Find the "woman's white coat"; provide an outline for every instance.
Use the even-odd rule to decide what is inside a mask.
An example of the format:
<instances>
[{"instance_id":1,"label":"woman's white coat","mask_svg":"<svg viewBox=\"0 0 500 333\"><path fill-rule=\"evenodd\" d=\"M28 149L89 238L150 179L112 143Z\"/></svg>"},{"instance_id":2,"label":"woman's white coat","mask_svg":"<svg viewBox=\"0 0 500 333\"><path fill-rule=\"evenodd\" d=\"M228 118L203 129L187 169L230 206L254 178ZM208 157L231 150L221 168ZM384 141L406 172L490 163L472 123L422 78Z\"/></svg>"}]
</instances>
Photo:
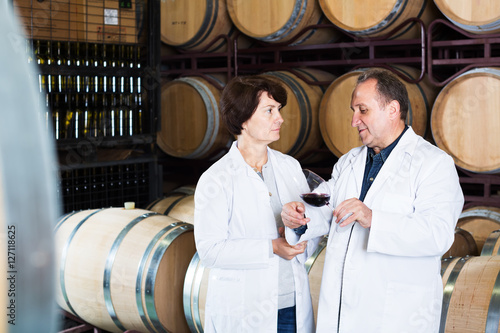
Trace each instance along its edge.
<instances>
[{"instance_id":1,"label":"woman's white coat","mask_svg":"<svg viewBox=\"0 0 500 333\"><path fill-rule=\"evenodd\" d=\"M272 253L272 240L278 237L276 223L270 202L270 194L265 184L259 176L243 159L235 142L228 153L208 169L202 176L197 184L195 196L195 237L198 253L203 264L210 269L209 284L205 312L204 332L277 332L278 272L279 260L277 255ZM299 200L301 191L309 191L300 165L294 158L268 148L268 156L273 168L281 203ZM292 259L292 264L296 291L297 321L297 332L313 332L315 328L307 273L304 266L305 261L314 251L319 241L319 237L308 241L306 252Z\"/></svg>"}]
</instances>

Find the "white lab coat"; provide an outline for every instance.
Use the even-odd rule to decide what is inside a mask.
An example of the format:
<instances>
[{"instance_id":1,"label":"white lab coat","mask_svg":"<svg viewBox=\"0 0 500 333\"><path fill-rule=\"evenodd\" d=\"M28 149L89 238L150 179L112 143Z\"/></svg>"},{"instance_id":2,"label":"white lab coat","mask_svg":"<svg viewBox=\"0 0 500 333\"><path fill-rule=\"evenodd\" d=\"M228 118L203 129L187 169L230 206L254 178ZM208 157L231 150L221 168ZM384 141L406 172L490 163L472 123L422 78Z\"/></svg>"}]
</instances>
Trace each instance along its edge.
<instances>
[{"instance_id":1,"label":"white lab coat","mask_svg":"<svg viewBox=\"0 0 500 333\"><path fill-rule=\"evenodd\" d=\"M206 171L201 177L196 187L195 198L194 230L197 250L203 264L211 269L209 279L205 313L204 332L277 332L278 275L279 257L272 252L272 240L278 237L275 218L271 207L269 191L260 177L244 160L234 142L229 152ZM304 266L305 261L314 251L320 239L319 237L308 242L306 252L292 259L296 296L297 332L314 332L314 321L307 273ZM268 156L273 168L281 203L299 200L299 194L308 188L299 163L291 157L268 148Z\"/></svg>"},{"instance_id":2,"label":"white lab coat","mask_svg":"<svg viewBox=\"0 0 500 333\"><path fill-rule=\"evenodd\" d=\"M455 226L463 205L463 196L452 158L417 135L409 127L384 164L363 201L372 211L372 225L367 230L357 223L341 228L336 223L331 224L321 288L318 312L317 332L337 332L339 307L341 307L340 332L369 332L394 333L413 332L432 333L438 331L440 317L443 287L440 274L441 257L453 243ZM367 148L363 146L354 149L340 158L334 167L329 183L332 194L331 202L335 206L347 199L360 196L366 160ZM309 232L303 235L301 241L316 234L324 233L328 226L328 218L313 220L308 224ZM291 244L300 240L287 229L287 238ZM324 210L326 216L332 217L331 212Z\"/></svg>"}]
</instances>

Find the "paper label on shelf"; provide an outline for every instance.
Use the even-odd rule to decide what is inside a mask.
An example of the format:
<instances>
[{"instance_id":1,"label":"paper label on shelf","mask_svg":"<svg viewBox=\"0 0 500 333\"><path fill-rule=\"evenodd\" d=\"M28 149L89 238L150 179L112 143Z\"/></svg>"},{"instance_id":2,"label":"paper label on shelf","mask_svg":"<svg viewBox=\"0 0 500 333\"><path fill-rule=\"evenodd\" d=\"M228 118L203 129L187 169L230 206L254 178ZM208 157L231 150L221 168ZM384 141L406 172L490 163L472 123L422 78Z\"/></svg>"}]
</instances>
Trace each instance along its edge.
<instances>
[{"instance_id":1,"label":"paper label on shelf","mask_svg":"<svg viewBox=\"0 0 500 333\"><path fill-rule=\"evenodd\" d=\"M104 24L109 25L117 25L119 24L118 19L118 9L106 9L105 7L104 12Z\"/></svg>"}]
</instances>

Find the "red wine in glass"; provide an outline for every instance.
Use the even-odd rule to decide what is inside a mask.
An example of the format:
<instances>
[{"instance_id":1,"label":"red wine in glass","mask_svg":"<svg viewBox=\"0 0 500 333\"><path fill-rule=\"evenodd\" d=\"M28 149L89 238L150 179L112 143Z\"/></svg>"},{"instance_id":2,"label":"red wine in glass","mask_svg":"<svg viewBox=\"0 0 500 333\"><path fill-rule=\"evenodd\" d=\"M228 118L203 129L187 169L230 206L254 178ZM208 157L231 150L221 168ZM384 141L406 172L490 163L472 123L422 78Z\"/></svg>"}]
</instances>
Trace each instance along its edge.
<instances>
[{"instance_id":1,"label":"red wine in glass","mask_svg":"<svg viewBox=\"0 0 500 333\"><path fill-rule=\"evenodd\" d=\"M300 195L303 200L308 204L317 207L321 207L328 204L330 199L330 195L326 193L305 193Z\"/></svg>"}]
</instances>

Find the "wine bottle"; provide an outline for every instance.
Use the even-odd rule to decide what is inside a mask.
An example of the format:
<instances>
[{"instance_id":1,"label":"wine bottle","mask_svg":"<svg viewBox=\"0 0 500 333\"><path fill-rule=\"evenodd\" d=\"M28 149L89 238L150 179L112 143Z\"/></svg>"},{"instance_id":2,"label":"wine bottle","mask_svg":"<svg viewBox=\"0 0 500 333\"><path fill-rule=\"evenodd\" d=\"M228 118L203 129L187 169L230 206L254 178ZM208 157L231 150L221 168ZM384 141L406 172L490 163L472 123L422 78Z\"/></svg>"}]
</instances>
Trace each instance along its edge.
<instances>
[{"instance_id":1,"label":"wine bottle","mask_svg":"<svg viewBox=\"0 0 500 333\"><path fill-rule=\"evenodd\" d=\"M84 96L83 108L82 112L83 122L83 136L81 137L90 137L90 134L92 130L91 125L92 121L91 117L91 113L89 109L89 100L87 92Z\"/></svg>"},{"instance_id":2,"label":"wine bottle","mask_svg":"<svg viewBox=\"0 0 500 333\"><path fill-rule=\"evenodd\" d=\"M63 137L65 136L62 132L61 120L60 115L61 114L59 98L60 96L59 94L55 94L54 97L53 107L52 111L53 121L53 125L55 137L56 141Z\"/></svg>"},{"instance_id":3,"label":"wine bottle","mask_svg":"<svg viewBox=\"0 0 500 333\"><path fill-rule=\"evenodd\" d=\"M46 61L47 65L51 65L54 64L54 60L53 55L52 45L51 41L47 41L46 57Z\"/></svg>"},{"instance_id":4,"label":"wine bottle","mask_svg":"<svg viewBox=\"0 0 500 333\"><path fill-rule=\"evenodd\" d=\"M74 42L72 48L73 46L73 55L72 60L73 58L72 64L73 64L78 67L79 67L84 63L82 60L81 56L80 47L81 47L80 42Z\"/></svg>"},{"instance_id":5,"label":"wine bottle","mask_svg":"<svg viewBox=\"0 0 500 333\"><path fill-rule=\"evenodd\" d=\"M56 52L55 63L59 66L64 65L66 64L66 60L64 58L63 54L64 50L62 48L62 43L59 41L57 41L56 46Z\"/></svg>"},{"instance_id":6,"label":"wine bottle","mask_svg":"<svg viewBox=\"0 0 500 333\"><path fill-rule=\"evenodd\" d=\"M74 94L75 98L75 109L73 114L74 118L74 132L75 136L73 136L77 139L82 138L83 134L84 126L83 112L81 102L80 96L77 92L77 94Z\"/></svg>"},{"instance_id":7,"label":"wine bottle","mask_svg":"<svg viewBox=\"0 0 500 333\"><path fill-rule=\"evenodd\" d=\"M68 139L75 138L75 132L74 101L73 103L74 98L74 94L68 93L67 93L63 96L65 96L65 105L67 106L66 110L64 126L65 138Z\"/></svg>"},{"instance_id":8,"label":"wine bottle","mask_svg":"<svg viewBox=\"0 0 500 333\"><path fill-rule=\"evenodd\" d=\"M112 99L109 113L110 115L110 136L114 137L118 134L117 132L118 112L117 105L116 94L112 94Z\"/></svg>"},{"instance_id":9,"label":"wine bottle","mask_svg":"<svg viewBox=\"0 0 500 333\"><path fill-rule=\"evenodd\" d=\"M38 40L36 41L35 54L36 60L38 65L42 65L45 64L45 58L43 55L42 44L40 40Z\"/></svg>"}]
</instances>

